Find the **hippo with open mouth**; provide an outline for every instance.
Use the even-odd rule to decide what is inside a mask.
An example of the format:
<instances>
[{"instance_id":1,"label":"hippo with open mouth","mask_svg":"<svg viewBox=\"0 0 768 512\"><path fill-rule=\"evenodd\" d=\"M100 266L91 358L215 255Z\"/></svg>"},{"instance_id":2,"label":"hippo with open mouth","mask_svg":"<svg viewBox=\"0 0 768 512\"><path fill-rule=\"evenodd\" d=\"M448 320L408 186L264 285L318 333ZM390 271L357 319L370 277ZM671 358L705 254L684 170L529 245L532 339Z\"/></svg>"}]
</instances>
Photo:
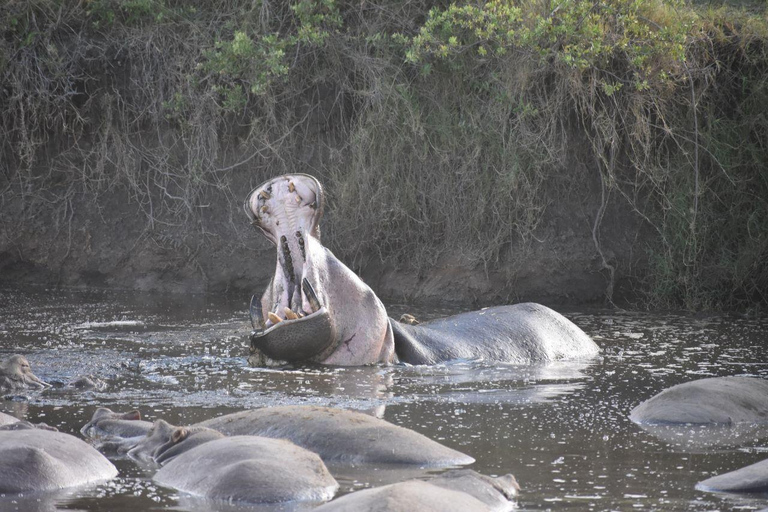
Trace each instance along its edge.
<instances>
[{"instance_id":1,"label":"hippo with open mouth","mask_svg":"<svg viewBox=\"0 0 768 512\"><path fill-rule=\"evenodd\" d=\"M401 323L389 318L382 302L364 282L321 244L319 223L323 213L324 197L321 184L313 177L303 173L274 177L253 190L246 199L244 209L251 221L277 248L276 272L260 300L253 296L250 312L254 331L251 337L251 362L263 362L269 360L351 366L378 363L432 364L455 359L482 359L486 361L522 363L594 356L600 349L581 329L561 315L542 305L529 303L489 308L417 325Z\"/></svg>"}]
</instances>

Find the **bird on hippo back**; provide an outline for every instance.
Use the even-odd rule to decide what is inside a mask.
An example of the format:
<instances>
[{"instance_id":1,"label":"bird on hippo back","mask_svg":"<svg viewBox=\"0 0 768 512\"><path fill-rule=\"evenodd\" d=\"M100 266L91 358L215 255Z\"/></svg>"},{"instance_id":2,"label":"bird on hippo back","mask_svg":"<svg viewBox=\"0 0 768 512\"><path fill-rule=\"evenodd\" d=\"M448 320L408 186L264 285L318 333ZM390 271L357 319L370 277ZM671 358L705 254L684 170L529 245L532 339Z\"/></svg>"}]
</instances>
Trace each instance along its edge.
<instances>
[{"instance_id":1,"label":"bird on hippo back","mask_svg":"<svg viewBox=\"0 0 768 512\"><path fill-rule=\"evenodd\" d=\"M587 334L560 314L540 304L528 303L494 307L415 325L399 322L388 317L385 307L372 290L321 243L319 223L323 214L324 198L322 186L314 177L304 174L291 174L270 179L252 191L244 202L244 209L250 220L276 247L277 257L275 273L260 300L255 296L251 299L250 313L254 331L251 336L251 362L255 364L273 361L308 362L347 366L380 363L432 364L457 359L480 359L491 362L529 363L595 356L600 349Z\"/></svg>"}]
</instances>

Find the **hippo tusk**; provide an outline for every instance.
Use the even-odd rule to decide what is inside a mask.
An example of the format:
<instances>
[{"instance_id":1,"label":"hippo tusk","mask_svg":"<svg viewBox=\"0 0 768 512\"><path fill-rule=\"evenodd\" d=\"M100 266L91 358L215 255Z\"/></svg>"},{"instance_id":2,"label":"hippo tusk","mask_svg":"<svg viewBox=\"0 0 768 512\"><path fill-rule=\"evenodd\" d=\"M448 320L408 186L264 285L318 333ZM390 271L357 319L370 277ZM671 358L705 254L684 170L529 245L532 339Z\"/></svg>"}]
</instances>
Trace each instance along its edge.
<instances>
[{"instance_id":1,"label":"hippo tusk","mask_svg":"<svg viewBox=\"0 0 768 512\"><path fill-rule=\"evenodd\" d=\"M261 307L259 298L254 294L251 299L249 308L251 323L254 330L259 331L264 329L265 325L262 315L261 311Z\"/></svg>"},{"instance_id":2,"label":"hippo tusk","mask_svg":"<svg viewBox=\"0 0 768 512\"><path fill-rule=\"evenodd\" d=\"M309 282L305 277L302 281L302 288L307 299L314 312L320 310L322 306L313 288Z\"/></svg>"},{"instance_id":3,"label":"hippo tusk","mask_svg":"<svg viewBox=\"0 0 768 512\"><path fill-rule=\"evenodd\" d=\"M268 319L275 324L276 324L282 321L282 320L279 316L272 312L269 312L268 315Z\"/></svg>"},{"instance_id":4,"label":"hippo tusk","mask_svg":"<svg viewBox=\"0 0 768 512\"><path fill-rule=\"evenodd\" d=\"M298 315L294 311L287 307L285 307L284 310L286 318L286 320L294 320L298 318Z\"/></svg>"}]
</instances>

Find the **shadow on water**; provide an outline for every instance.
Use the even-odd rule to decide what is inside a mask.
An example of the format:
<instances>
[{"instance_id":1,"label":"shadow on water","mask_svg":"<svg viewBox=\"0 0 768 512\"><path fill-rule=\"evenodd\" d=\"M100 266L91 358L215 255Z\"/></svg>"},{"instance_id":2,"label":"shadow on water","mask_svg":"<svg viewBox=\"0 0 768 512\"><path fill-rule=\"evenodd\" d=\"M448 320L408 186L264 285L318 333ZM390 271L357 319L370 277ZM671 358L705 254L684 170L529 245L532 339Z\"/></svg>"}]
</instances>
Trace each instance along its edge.
<instances>
[{"instance_id":1,"label":"shadow on water","mask_svg":"<svg viewBox=\"0 0 768 512\"><path fill-rule=\"evenodd\" d=\"M313 404L361 410L417 431L476 458L473 469L492 476L513 472L522 486L519 509L625 510L631 508L681 510L754 510L768 507L768 498L705 493L694 489L696 482L767 458L768 438L765 431L645 431L627 419L631 408L673 384L710 376L747 375L768 377L767 319L596 311L565 312L603 347L603 354L594 360L535 365L489 365L479 361L462 361L430 367L410 366L343 368L314 367L252 368L246 366L248 323L245 298L163 295L98 290L56 291L4 290L0 292L0 357L25 353L39 378L61 384L52 389L9 396L0 403L0 411L35 422L44 422L76 435L100 405L119 410L138 408L147 420L162 418L174 424L188 424L242 409L292 404ZM1 510L299 510L294 507L246 508L200 501L152 483L150 472L125 459L117 460L120 477L98 486L45 497L0 498ZM343 492L437 473L433 470L331 467ZM104 390L78 390L64 385L83 374L94 374L107 382ZM428 308L411 312L423 320L455 312ZM395 318L406 309L396 305L390 308Z\"/></svg>"}]
</instances>

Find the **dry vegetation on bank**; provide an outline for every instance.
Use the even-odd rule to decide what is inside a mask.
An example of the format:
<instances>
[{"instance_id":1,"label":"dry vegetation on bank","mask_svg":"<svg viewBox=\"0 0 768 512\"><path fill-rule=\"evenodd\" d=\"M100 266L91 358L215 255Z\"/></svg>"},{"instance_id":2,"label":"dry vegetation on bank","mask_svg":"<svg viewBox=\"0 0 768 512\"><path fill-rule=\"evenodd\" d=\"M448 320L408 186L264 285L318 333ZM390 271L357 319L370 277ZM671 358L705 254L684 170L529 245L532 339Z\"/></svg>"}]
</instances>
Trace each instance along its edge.
<instances>
[{"instance_id":1,"label":"dry vegetation on bank","mask_svg":"<svg viewBox=\"0 0 768 512\"><path fill-rule=\"evenodd\" d=\"M608 200L622 200L644 219L653 241L640 249L648 261L641 285L649 307L725 308L768 304L768 11L765 6L729 7L670 0L489 1L485 2L300 0L217 0L201 2L166 0L9 0L0 7L0 201L28 206L2 222L21 222L43 204L65 220L81 201L95 201L105 192L124 188L146 215L148 225L192 220L214 190L239 202L244 191L232 190L231 171L245 165L266 176L284 172L311 172L322 176L331 192L332 239L348 261L370 253L395 264L426 265L449 250L493 266L506 259L509 246L532 239L543 214L557 195L577 188L585 179L599 179L602 200L594 215L593 240L611 290L616 263L601 250L601 225Z\"/></svg>"}]
</instances>

